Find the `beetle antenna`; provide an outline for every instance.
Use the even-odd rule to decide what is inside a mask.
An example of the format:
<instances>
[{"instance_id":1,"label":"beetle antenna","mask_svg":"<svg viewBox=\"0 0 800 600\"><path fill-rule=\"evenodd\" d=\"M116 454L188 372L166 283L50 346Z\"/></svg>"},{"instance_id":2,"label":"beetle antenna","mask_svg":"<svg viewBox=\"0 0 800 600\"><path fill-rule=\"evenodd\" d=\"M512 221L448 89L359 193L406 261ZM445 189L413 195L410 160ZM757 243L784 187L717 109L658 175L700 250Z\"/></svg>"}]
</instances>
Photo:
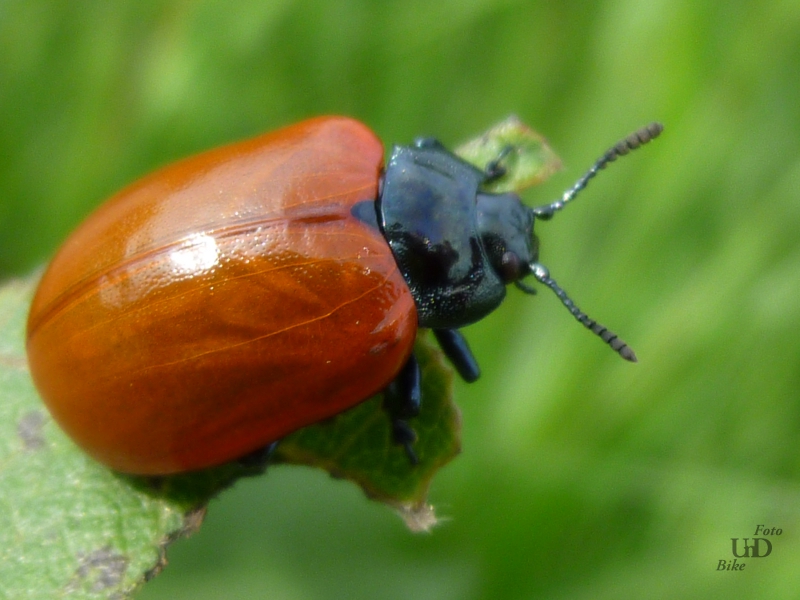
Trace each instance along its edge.
<instances>
[{"instance_id":1,"label":"beetle antenna","mask_svg":"<svg viewBox=\"0 0 800 600\"><path fill-rule=\"evenodd\" d=\"M549 220L558 211L564 208L564 206L572 200L587 186L588 182L610 163L656 138L663 130L663 125L658 122L654 122L638 130L619 142L607 151L594 164L572 187L565 191L561 198L549 204L533 208L533 213L538 219Z\"/></svg>"},{"instance_id":2,"label":"beetle antenna","mask_svg":"<svg viewBox=\"0 0 800 600\"><path fill-rule=\"evenodd\" d=\"M613 332L589 317L578 308L563 289L550 277L548 269L542 265L534 262L530 264L531 272L538 281L548 287L556 294L563 304L578 321L597 335L623 358L631 362L637 362L636 355L630 347ZM521 288L524 292L526 286Z\"/></svg>"}]
</instances>

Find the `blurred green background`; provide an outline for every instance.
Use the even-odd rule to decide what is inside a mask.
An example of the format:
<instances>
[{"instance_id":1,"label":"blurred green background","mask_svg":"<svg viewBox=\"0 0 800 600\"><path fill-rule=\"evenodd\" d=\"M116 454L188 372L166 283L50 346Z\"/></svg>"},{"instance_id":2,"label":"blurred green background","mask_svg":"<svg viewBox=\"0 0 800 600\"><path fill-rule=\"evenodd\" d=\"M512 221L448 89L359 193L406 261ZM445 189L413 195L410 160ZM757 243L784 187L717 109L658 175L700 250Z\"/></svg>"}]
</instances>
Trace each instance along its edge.
<instances>
[{"instance_id":1,"label":"blurred green background","mask_svg":"<svg viewBox=\"0 0 800 600\"><path fill-rule=\"evenodd\" d=\"M388 145L425 133L454 146L513 112L547 136L569 169L525 196L532 205L556 198L610 143L655 118L667 125L662 138L603 173L571 209L539 227L543 261L584 310L619 333L635 348L641 363L627 365L574 322L549 292L532 298L513 292L498 312L466 331L485 373L479 383L456 385L464 426L464 453L435 480L431 499L446 521L429 535L412 535L390 511L367 500L352 486L315 471L284 467L237 486L212 503L202 531L170 548L168 569L145 587L141 599L502 598L796 598L800 593L800 230L800 4L797 0L712 2L611 0L597 3L498 0L324 1L88 1L0 0L0 275L25 274L48 259L66 233L107 195L146 172L175 158L320 114L345 113L368 123ZM745 559L745 572L716 571L720 560L732 558L731 538L752 537L757 524L781 528L769 557Z\"/></svg>"}]
</instances>

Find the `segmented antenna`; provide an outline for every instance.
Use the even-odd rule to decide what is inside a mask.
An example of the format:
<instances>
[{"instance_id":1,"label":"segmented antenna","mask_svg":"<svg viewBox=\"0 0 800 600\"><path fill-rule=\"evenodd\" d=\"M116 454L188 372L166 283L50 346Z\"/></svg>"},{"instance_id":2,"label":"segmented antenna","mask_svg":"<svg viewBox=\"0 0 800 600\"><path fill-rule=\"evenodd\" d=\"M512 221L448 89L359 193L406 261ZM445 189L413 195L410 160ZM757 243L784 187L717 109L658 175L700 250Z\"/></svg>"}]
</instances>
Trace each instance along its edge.
<instances>
[{"instance_id":1,"label":"segmented antenna","mask_svg":"<svg viewBox=\"0 0 800 600\"><path fill-rule=\"evenodd\" d=\"M531 272L536 279L554 292L569 311L580 323L597 335L623 358L631 362L637 362L636 355L630 347L613 332L589 317L578 308L563 289L550 277L548 269L539 263L530 263Z\"/></svg>"},{"instance_id":2,"label":"segmented antenna","mask_svg":"<svg viewBox=\"0 0 800 600\"><path fill-rule=\"evenodd\" d=\"M654 122L640 129L619 142L598 159L594 164L572 187L565 191L561 198L549 204L538 207L532 209L535 216L540 219L547 220L577 196L577 194L585 188L590 180L610 163L654 139L663 131L663 127L660 123Z\"/></svg>"}]
</instances>

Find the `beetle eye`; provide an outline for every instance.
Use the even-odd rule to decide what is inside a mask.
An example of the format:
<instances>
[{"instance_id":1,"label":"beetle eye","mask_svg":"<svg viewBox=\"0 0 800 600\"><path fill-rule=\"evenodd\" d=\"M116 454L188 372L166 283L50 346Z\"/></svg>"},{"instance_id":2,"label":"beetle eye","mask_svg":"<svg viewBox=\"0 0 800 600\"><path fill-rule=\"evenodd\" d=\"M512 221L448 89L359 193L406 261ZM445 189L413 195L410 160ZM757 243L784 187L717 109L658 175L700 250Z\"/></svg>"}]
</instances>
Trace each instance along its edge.
<instances>
[{"instance_id":1,"label":"beetle eye","mask_svg":"<svg viewBox=\"0 0 800 600\"><path fill-rule=\"evenodd\" d=\"M522 262L517 254L509 251L507 251L502 255L500 265L499 274L503 281L507 284L514 282L522 278L524 274L522 266Z\"/></svg>"}]
</instances>

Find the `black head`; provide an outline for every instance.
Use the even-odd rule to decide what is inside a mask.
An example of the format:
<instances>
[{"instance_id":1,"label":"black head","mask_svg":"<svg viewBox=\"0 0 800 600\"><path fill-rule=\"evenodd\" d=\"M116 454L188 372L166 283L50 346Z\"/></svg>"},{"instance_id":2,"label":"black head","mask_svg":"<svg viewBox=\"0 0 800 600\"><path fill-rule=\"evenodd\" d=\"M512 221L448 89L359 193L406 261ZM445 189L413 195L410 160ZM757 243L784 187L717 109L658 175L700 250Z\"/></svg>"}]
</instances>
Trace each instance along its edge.
<instances>
[{"instance_id":1,"label":"black head","mask_svg":"<svg viewBox=\"0 0 800 600\"><path fill-rule=\"evenodd\" d=\"M578 182L552 203L535 208L525 207L516 194L491 194L480 191L485 182L502 176L502 160L492 161L486 171L479 170L448 151L435 140L424 139L409 147L395 147L387 164L380 197L376 204L379 225L414 297L420 326L441 329L458 328L481 319L500 305L505 295L505 286L512 283L528 294L536 291L523 281L529 275L552 290L576 319L604 340L626 360L636 361L633 351L614 334L579 310L538 261L538 240L534 232L535 220L548 220L574 198L600 170L612 161L656 137L663 130L660 124L652 124L630 136L606 152Z\"/></svg>"}]
</instances>

